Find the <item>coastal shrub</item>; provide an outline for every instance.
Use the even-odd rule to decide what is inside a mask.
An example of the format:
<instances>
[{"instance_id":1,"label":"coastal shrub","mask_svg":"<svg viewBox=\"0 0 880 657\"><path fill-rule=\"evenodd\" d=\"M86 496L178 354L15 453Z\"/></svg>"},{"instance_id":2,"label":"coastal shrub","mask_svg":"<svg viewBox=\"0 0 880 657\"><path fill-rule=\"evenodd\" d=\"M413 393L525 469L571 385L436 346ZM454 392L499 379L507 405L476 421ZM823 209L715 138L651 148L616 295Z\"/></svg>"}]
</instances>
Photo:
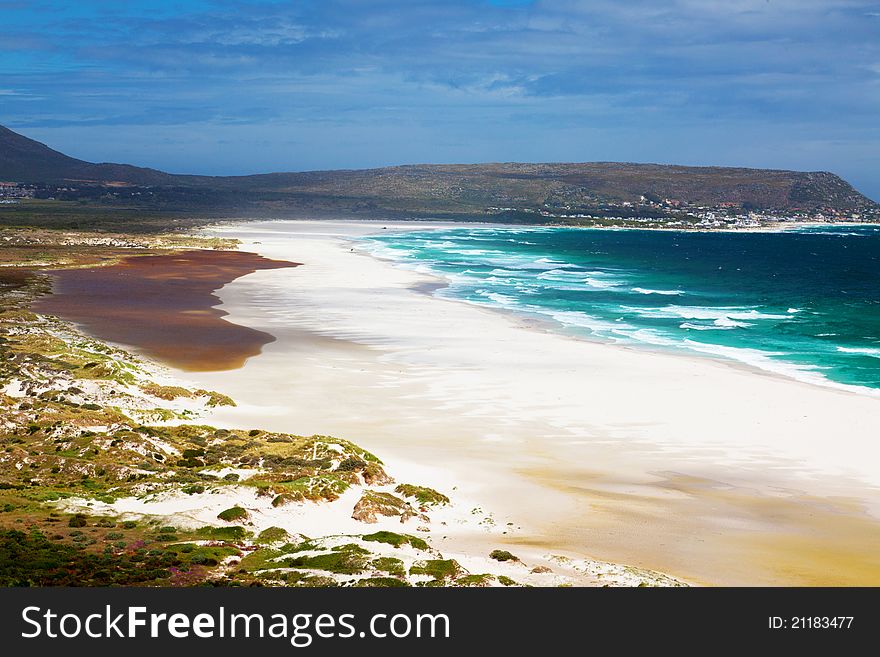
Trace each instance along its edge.
<instances>
[{"instance_id":1,"label":"coastal shrub","mask_svg":"<svg viewBox=\"0 0 880 657\"><path fill-rule=\"evenodd\" d=\"M383 530L367 535L362 536L362 540L369 542L376 542L388 544L397 547L407 544L411 545L413 548L421 550L429 550L429 545L425 540L408 534L400 534L393 532Z\"/></svg>"},{"instance_id":2,"label":"coastal shrub","mask_svg":"<svg viewBox=\"0 0 880 657\"><path fill-rule=\"evenodd\" d=\"M213 557L203 554L194 554L190 559L190 563L198 565L213 566L218 565L218 561Z\"/></svg>"},{"instance_id":3,"label":"coastal shrub","mask_svg":"<svg viewBox=\"0 0 880 657\"><path fill-rule=\"evenodd\" d=\"M502 575L498 575L497 578L498 582L505 586L518 586L517 582L509 577Z\"/></svg>"},{"instance_id":4,"label":"coastal shrub","mask_svg":"<svg viewBox=\"0 0 880 657\"><path fill-rule=\"evenodd\" d=\"M80 513L78 513L70 517L68 521L68 527L83 527L87 525L87 515Z\"/></svg>"},{"instance_id":5,"label":"coastal shrub","mask_svg":"<svg viewBox=\"0 0 880 657\"><path fill-rule=\"evenodd\" d=\"M374 577L358 580L354 586L359 587L390 588L395 587L407 587L410 585L404 580L393 577Z\"/></svg>"},{"instance_id":6,"label":"coastal shrub","mask_svg":"<svg viewBox=\"0 0 880 657\"><path fill-rule=\"evenodd\" d=\"M382 467L378 462L370 461L360 473L365 483L369 485L377 485L377 486L389 484L393 482L393 478L389 477Z\"/></svg>"},{"instance_id":7,"label":"coastal shrub","mask_svg":"<svg viewBox=\"0 0 880 657\"><path fill-rule=\"evenodd\" d=\"M450 559L444 560L437 559L415 562L410 569L410 575L427 575L436 580L447 580L458 576L461 572L461 568L457 561Z\"/></svg>"},{"instance_id":8,"label":"coastal shrub","mask_svg":"<svg viewBox=\"0 0 880 657\"><path fill-rule=\"evenodd\" d=\"M265 544L272 543L276 543L289 540L290 536L288 532L282 528L273 526L262 531L257 537L256 542Z\"/></svg>"},{"instance_id":9,"label":"coastal shrub","mask_svg":"<svg viewBox=\"0 0 880 657\"><path fill-rule=\"evenodd\" d=\"M476 574L474 575L466 575L455 580L455 585L462 587L489 587L496 577L490 574Z\"/></svg>"},{"instance_id":10,"label":"coastal shrub","mask_svg":"<svg viewBox=\"0 0 880 657\"><path fill-rule=\"evenodd\" d=\"M376 523L378 515L393 517L397 516L404 520L416 515L409 503L389 493L366 490L355 506L351 517L365 523Z\"/></svg>"},{"instance_id":11,"label":"coastal shrub","mask_svg":"<svg viewBox=\"0 0 880 657\"><path fill-rule=\"evenodd\" d=\"M27 533L16 530L0 530L0 586L117 586L153 583L167 576L168 570L161 567L161 559L144 557L143 561L137 562L124 555L115 555L111 553L90 553L69 545L49 539L38 531Z\"/></svg>"},{"instance_id":12,"label":"coastal shrub","mask_svg":"<svg viewBox=\"0 0 880 657\"><path fill-rule=\"evenodd\" d=\"M230 540L232 541L241 540L247 537L248 533L244 527L238 526L220 527L206 526L200 528L195 531L196 536L203 539L224 540Z\"/></svg>"},{"instance_id":13,"label":"coastal shrub","mask_svg":"<svg viewBox=\"0 0 880 657\"><path fill-rule=\"evenodd\" d=\"M233 522L239 520L246 520L249 516L248 512L243 508L239 506L235 506L220 512L217 516L217 518L226 522Z\"/></svg>"},{"instance_id":14,"label":"coastal shrub","mask_svg":"<svg viewBox=\"0 0 880 657\"><path fill-rule=\"evenodd\" d=\"M509 552L504 550L499 550L497 549L490 552L489 556L490 558L500 562L513 561L519 561L518 557Z\"/></svg>"},{"instance_id":15,"label":"coastal shrub","mask_svg":"<svg viewBox=\"0 0 880 657\"><path fill-rule=\"evenodd\" d=\"M408 484L399 484L394 491L406 497L414 497L421 505L441 505L448 504L450 500L447 496L431 488Z\"/></svg>"},{"instance_id":16,"label":"coastal shrub","mask_svg":"<svg viewBox=\"0 0 880 657\"><path fill-rule=\"evenodd\" d=\"M340 546L331 552L310 556L301 556L288 559L284 561L285 566L293 568L304 568L351 575L363 572L367 565L367 558L362 549L355 546Z\"/></svg>"},{"instance_id":17,"label":"coastal shrub","mask_svg":"<svg viewBox=\"0 0 880 657\"><path fill-rule=\"evenodd\" d=\"M196 494L200 494L205 492L205 486L198 484L192 484L194 485L187 486L182 489L184 493L191 495Z\"/></svg>"},{"instance_id":18,"label":"coastal shrub","mask_svg":"<svg viewBox=\"0 0 880 657\"><path fill-rule=\"evenodd\" d=\"M361 470L365 468L367 464L361 459L353 457L348 457L340 462L336 469L340 471L352 472Z\"/></svg>"},{"instance_id":19,"label":"coastal shrub","mask_svg":"<svg viewBox=\"0 0 880 657\"><path fill-rule=\"evenodd\" d=\"M298 586L304 587L321 588L325 588L338 587L339 585L333 578L324 576L315 575L311 575L302 578L298 583Z\"/></svg>"},{"instance_id":20,"label":"coastal shrub","mask_svg":"<svg viewBox=\"0 0 880 657\"><path fill-rule=\"evenodd\" d=\"M240 475L236 473L227 473L223 478L224 481L232 482L236 482L240 480Z\"/></svg>"},{"instance_id":21,"label":"coastal shrub","mask_svg":"<svg viewBox=\"0 0 880 657\"><path fill-rule=\"evenodd\" d=\"M179 459L176 464L179 467L191 468L202 467L205 465L205 462L200 459L193 457L189 458Z\"/></svg>"},{"instance_id":22,"label":"coastal shrub","mask_svg":"<svg viewBox=\"0 0 880 657\"><path fill-rule=\"evenodd\" d=\"M370 566L375 569L395 576L405 576L405 571L404 564L402 560L392 557L379 557L370 562Z\"/></svg>"},{"instance_id":23,"label":"coastal shrub","mask_svg":"<svg viewBox=\"0 0 880 657\"><path fill-rule=\"evenodd\" d=\"M143 392L151 396L168 401L178 398L188 398L192 397L192 393L185 388L177 386L162 386L155 383L150 383L141 387Z\"/></svg>"},{"instance_id":24,"label":"coastal shrub","mask_svg":"<svg viewBox=\"0 0 880 657\"><path fill-rule=\"evenodd\" d=\"M274 498L272 502L272 507L277 507L301 501L305 499L302 493L282 493Z\"/></svg>"},{"instance_id":25,"label":"coastal shrub","mask_svg":"<svg viewBox=\"0 0 880 657\"><path fill-rule=\"evenodd\" d=\"M206 404L208 407L227 406L235 407L236 403L229 397L218 392L200 389L193 392L195 395L208 397Z\"/></svg>"},{"instance_id":26,"label":"coastal shrub","mask_svg":"<svg viewBox=\"0 0 880 657\"><path fill-rule=\"evenodd\" d=\"M111 541L115 540L122 539L124 535L120 532L110 532L106 534L105 539Z\"/></svg>"}]
</instances>

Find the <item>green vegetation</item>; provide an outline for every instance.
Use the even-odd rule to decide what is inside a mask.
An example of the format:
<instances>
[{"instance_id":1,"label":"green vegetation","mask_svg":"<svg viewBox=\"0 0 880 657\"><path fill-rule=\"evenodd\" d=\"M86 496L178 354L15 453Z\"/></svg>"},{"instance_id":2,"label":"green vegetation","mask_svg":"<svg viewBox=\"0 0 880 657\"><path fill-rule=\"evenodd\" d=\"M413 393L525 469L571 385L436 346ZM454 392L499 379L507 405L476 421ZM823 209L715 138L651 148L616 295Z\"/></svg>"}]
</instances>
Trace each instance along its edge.
<instances>
[{"instance_id":1,"label":"green vegetation","mask_svg":"<svg viewBox=\"0 0 880 657\"><path fill-rule=\"evenodd\" d=\"M235 506L222 511L217 515L218 519L228 522L233 522L239 520L247 520L249 516L248 512L243 507Z\"/></svg>"},{"instance_id":2,"label":"green vegetation","mask_svg":"<svg viewBox=\"0 0 880 657\"><path fill-rule=\"evenodd\" d=\"M492 551L489 555L490 558L500 562L513 561L519 561L519 558L509 552L504 550L497 549Z\"/></svg>"},{"instance_id":3,"label":"green vegetation","mask_svg":"<svg viewBox=\"0 0 880 657\"><path fill-rule=\"evenodd\" d=\"M248 537L249 533L245 528L240 526L222 527L215 527L207 526L196 529L194 535L198 538L215 540L236 541L240 541Z\"/></svg>"},{"instance_id":4,"label":"green vegetation","mask_svg":"<svg viewBox=\"0 0 880 657\"><path fill-rule=\"evenodd\" d=\"M83 514L76 514L71 516L68 522L68 527L85 527L87 524L86 516Z\"/></svg>"},{"instance_id":5,"label":"green vegetation","mask_svg":"<svg viewBox=\"0 0 880 657\"><path fill-rule=\"evenodd\" d=\"M109 552L89 552L84 549L49 539L39 531L0 530L0 586L94 586L169 585L186 577L197 564L191 556L185 559L174 551L137 549L124 552L111 548ZM192 574L201 580L204 575L200 571ZM202 552L218 555L218 547L210 551Z\"/></svg>"},{"instance_id":6,"label":"green vegetation","mask_svg":"<svg viewBox=\"0 0 880 657\"><path fill-rule=\"evenodd\" d=\"M151 382L140 387L147 394L157 398L170 401L179 398L192 398L193 392L185 388L177 386L162 386Z\"/></svg>"},{"instance_id":7,"label":"green vegetation","mask_svg":"<svg viewBox=\"0 0 880 657\"><path fill-rule=\"evenodd\" d=\"M289 541L290 537L289 533L282 528L272 526L262 531L257 537L255 542L259 544L270 544Z\"/></svg>"},{"instance_id":8,"label":"green vegetation","mask_svg":"<svg viewBox=\"0 0 880 657\"><path fill-rule=\"evenodd\" d=\"M110 504L124 498L150 499L157 494L206 495L224 488L243 488L277 504L335 500L353 485L364 491L352 515L368 522L381 515L408 519L418 514L406 497L421 505L446 503L447 498L433 489L412 485L397 486L397 495L360 487L392 483L378 458L350 442L326 435L304 436L260 430L230 430L189 423L162 403L186 398L188 407L233 403L217 393L154 383L137 357L82 335L67 323L27 311L29 301L48 289L45 278L9 268L0 271L0 389L15 390L15 397L0 392L0 545L0 585L293 586L407 586L412 575L432 580L425 585L473 585L479 582L463 573L455 562L438 559L418 562L408 574L406 564L415 551L429 552L428 542L416 536L380 530L338 545L340 536L306 541L276 526L255 535L244 526L249 520L248 510L238 504L219 513L217 521L230 524L187 529L153 517L130 518L89 512L92 501ZM98 257L59 247L44 257L54 262L91 265L93 256L112 263L123 247L107 247ZM402 558L387 556L379 544L394 546ZM127 256L140 247L125 246ZM152 424L170 418L172 425Z\"/></svg>"},{"instance_id":9,"label":"green vegetation","mask_svg":"<svg viewBox=\"0 0 880 657\"><path fill-rule=\"evenodd\" d=\"M404 521L416 514L408 503L392 494L370 490L366 490L356 505L352 514L353 518L363 522L372 523L377 521L377 516L399 517Z\"/></svg>"},{"instance_id":10,"label":"green vegetation","mask_svg":"<svg viewBox=\"0 0 880 657\"><path fill-rule=\"evenodd\" d=\"M405 497L413 497L422 505L444 505L450 502L448 497L431 488L407 484L399 484L394 491Z\"/></svg>"},{"instance_id":11,"label":"green vegetation","mask_svg":"<svg viewBox=\"0 0 880 657\"><path fill-rule=\"evenodd\" d=\"M426 541L420 538L406 534L400 534L384 530L375 533L363 536L362 540L369 542L374 542L385 543L397 547L408 544L416 549L423 550L428 550L429 546Z\"/></svg>"},{"instance_id":12,"label":"green vegetation","mask_svg":"<svg viewBox=\"0 0 880 657\"><path fill-rule=\"evenodd\" d=\"M660 211L649 200L669 199L710 206L732 203L747 208L833 208L839 211L866 210L876 214L878 206L832 173L623 163L523 163L401 166L367 170L350 170L233 177L210 177L172 174L120 164L92 164L64 155L0 126L0 151L9 154L0 164L0 179L36 184L36 198L0 207L0 225L29 225L147 231L162 231L228 217L299 217L428 218L454 220L502 220L538 223L569 221L580 223L579 215L616 217L618 224L625 223L626 212L668 218L674 211Z\"/></svg>"},{"instance_id":13,"label":"green vegetation","mask_svg":"<svg viewBox=\"0 0 880 657\"><path fill-rule=\"evenodd\" d=\"M388 588L403 587L407 587L410 585L404 580L392 577L372 577L374 578L360 579L354 586L359 587Z\"/></svg>"},{"instance_id":14,"label":"green vegetation","mask_svg":"<svg viewBox=\"0 0 880 657\"><path fill-rule=\"evenodd\" d=\"M488 574L472 574L459 577L455 580L455 585L463 587L488 587L496 580L495 576Z\"/></svg>"},{"instance_id":15,"label":"green vegetation","mask_svg":"<svg viewBox=\"0 0 880 657\"><path fill-rule=\"evenodd\" d=\"M291 568L299 568L319 570L342 574L359 574L365 570L369 562L368 556L370 552L354 544L348 544L334 548L331 552L310 556L300 556L287 559L283 561L284 565Z\"/></svg>"},{"instance_id":16,"label":"green vegetation","mask_svg":"<svg viewBox=\"0 0 880 657\"><path fill-rule=\"evenodd\" d=\"M370 567L394 576L404 577L406 573L403 561L399 559L391 557L379 557L370 562Z\"/></svg>"},{"instance_id":17,"label":"green vegetation","mask_svg":"<svg viewBox=\"0 0 880 657\"><path fill-rule=\"evenodd\" d=\"M410 575L427 575L440 582L456 578L463 571L457 561L450 559L447 560L439 559L421 561L414 563L410 569Z\"/></svg>"}]
</instances>

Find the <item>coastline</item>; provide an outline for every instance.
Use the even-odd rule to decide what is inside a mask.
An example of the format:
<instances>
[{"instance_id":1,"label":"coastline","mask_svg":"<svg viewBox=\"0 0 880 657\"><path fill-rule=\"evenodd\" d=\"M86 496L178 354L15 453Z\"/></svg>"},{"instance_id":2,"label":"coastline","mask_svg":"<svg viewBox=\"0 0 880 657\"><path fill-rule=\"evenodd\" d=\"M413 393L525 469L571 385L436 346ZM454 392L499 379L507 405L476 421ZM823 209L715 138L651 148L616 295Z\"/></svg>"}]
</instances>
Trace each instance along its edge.
<instances>
[{"instance_id":1,"label":"coastline","mask_svg":"<svg viewBox=\"0 0 880 657\"><path fill-rule=\"evenodd\" d=\"M453 478L442 479L449 496L420 484L424 468L397 462L387 465L354 442L322 432L309 436L253 428L225 430L203 424L212 407L235 407L235 400L216 391L183 387L180 372L85 334L69 321L27 310L50 286L36 273L10 269L0 289L0 348L3 364L0 397L6 448L0 457L0 548L49 556L41 560L23 557L2 565L0 579L7 585L101 585L436 586L680 586L686 583L664 574L621 564L566 556L555 551L499 551L499 539L517 528L499 522L479 501L460 494ZM151 301L157 314L142 317L146 328L184 321L194 306L213 305L218 264L225 277L256 256L245 252L172 251L159 257L149 250L139 250L146 263L160 263L159 280L180 278L174 263L185 264L199 284L175 291L164 307L161 293ZM117 282L103 317L114 317L113 303L151 284L157 272L131 262L130 252L113 253L104 267L81 280L85 292L102 293L108 276ZM137 351L146 351L136 333L124 337ZM58 303L76 303L77 299L60 292Z\"/></svg>"},{"instance_id":2,"label":"coastline","mask_svg":"<svg viewBox=\"0 0 880 657\"><path fill-rule=\"evenodd\" d=\"M546 334L512 318L412 291L432 280L349 250L344 244L351 232L379 230L378 225L290 222L299 231L297 247L269 243L279 223L220 228L219 234L240 237L243 249L305 263L296 272L258 272L218 291L229 321L270 331L278 339L231 378L199 373L197 380L238 399L239 409L214 411L212 422L231 426L262 418L264 424L305 432L313 429L349 436L397 463L429 463L455 473L456 486L473 499L490 499L499 519L524 528L504 537L508 544L545 551L551 535L569 553L627 562L708 584L875 583L880 581L880 564L870 546L878 545L876 452L865 438L877 416L877 401L703 359L651 353ZM520 364L536 376L512 386L511 371L483 341L468 351L463 333L491 332L502 345L543 355L545 364L565 360L569 367L549 379L538 357ZM272 287L288 292L297 285L296 307L270 309ZM451 332L430 324L452 316L469 328ZM408 332L396 333L398 304L411 320ZM569 373L575 362L598 374L587 379ZM459 350L443 349L441 338L458 340ZM848 418L847 435L840 437L840 417ZM459 374L469 364L470 388ZM776 410L760 408L767 399L775 400ZM404 227L419 231L429 226L422 222ZM694 545L673 544L688 536ZM584 388L574 399L566 390ZM565 404L553 398L562 390Z\"/></svg>"}]
</instances>

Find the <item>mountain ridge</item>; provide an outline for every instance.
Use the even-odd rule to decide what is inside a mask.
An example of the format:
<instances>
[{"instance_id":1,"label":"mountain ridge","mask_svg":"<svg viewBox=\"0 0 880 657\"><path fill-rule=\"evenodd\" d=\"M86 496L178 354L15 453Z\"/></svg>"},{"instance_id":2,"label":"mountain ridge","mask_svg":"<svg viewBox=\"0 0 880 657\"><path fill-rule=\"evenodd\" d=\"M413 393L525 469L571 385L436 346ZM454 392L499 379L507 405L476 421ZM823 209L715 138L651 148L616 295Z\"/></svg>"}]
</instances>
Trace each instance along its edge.
<instances>
[{"instance_id":1,"label":"mountain ridge","mask_svg":"<svg viewBox=\"0 0 880 657\"><path fill-rule=\"evenodd\" d=\"M806 172L780 169L615 162L435 164L409 164L377 168L292 172L275 172L234 176L207 176L171 173L127 164L93 163L74 158L0 125L0 180L31 184L126 185L175 190L175 198L184 198L184 203L207 209L264 209L281 214L348 212L381 215L469 215L505 211L552 211L556 208L574 211L604 204L635 204L651 201L707 206L735 205L750 209L766 209L849 212L879 206L834 173L822 171Z\"/></svg>"}]
</instances>

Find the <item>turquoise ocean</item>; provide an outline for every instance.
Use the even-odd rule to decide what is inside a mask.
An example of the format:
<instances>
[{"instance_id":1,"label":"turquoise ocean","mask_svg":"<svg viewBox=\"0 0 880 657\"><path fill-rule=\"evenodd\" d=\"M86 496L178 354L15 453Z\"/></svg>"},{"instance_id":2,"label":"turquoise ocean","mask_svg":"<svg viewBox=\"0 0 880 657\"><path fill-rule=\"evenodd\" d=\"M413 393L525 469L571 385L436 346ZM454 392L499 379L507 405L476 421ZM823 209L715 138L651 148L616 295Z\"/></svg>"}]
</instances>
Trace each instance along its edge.
<instances>
[{"instance_id":1,"label":"turquoise ocean","mask_svg":"<svg viewBox=\"0 0 880 657\"><path fill-rule=\"evenodd\" d=\"M591 339L662 350L670 350L730 360L805 381L870 394L880 394L880 225L808 227L780 232L699 232L504 226L475 226L373 235L360 239L367 251L403 266L437 276L448 283L433 294L545 320L551 330Z\"/></svg>"}]
</instances>

